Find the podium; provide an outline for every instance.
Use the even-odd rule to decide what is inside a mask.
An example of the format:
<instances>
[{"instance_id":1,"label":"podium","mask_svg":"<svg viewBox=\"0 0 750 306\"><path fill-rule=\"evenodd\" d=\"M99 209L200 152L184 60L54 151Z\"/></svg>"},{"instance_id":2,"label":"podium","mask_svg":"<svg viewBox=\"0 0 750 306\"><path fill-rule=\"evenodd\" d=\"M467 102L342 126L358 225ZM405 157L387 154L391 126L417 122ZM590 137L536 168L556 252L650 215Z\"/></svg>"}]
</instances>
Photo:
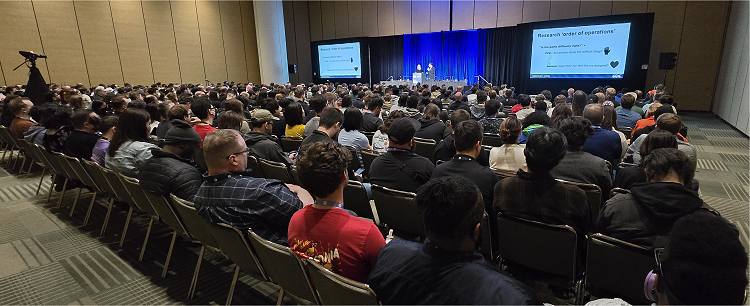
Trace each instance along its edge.
<instances>
[{"instance_id":1,"label":"podium","mask_svg":"<svg viewBox=\"0 0 750 306\"><path fill-rule=\"evenodd\" d=\"M413 84L422 83L423 81L423 77L424 73L418 72L414 72L412 78L412 82Z\"/></svg>"}]
</instances>

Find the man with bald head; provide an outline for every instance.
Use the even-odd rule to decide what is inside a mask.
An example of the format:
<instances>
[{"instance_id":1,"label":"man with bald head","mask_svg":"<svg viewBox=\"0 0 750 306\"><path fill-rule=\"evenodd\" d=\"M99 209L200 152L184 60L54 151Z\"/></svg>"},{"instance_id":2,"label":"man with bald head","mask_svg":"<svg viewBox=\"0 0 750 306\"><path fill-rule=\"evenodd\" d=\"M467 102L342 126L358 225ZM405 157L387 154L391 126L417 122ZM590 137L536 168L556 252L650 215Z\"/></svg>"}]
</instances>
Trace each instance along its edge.
<instances>
[{"instance_id":1,"label":"man with bald head","mask_svg":"<svg viewBox=\"0 0 750 306\"><path fill-rule=\"evenodd\" d=\"M613 167L619 164L622 153L622 146L620 138L616 132L602 128L601 124L604 118L603 109L602 104L589 104L584 108L583 116L590 121L594 131L592 135L586 140L583 147L583 151L599 157L610 162Z\"/></svg>"},{"instance_id":2,"label":"man with bald head","mask_svg":"<svg viewBox=\"0 0 750 306\"><path fill-rule=\"evenodd\" d=\"M284 245L288 244L287 233L288 225L292 215L306 203L312 203L313 199L308 192L296 185L286 184L279 181L253 177L246 171L249 149L238 131L231 129L220 129L206 136L203 142L203 150L208 171L208 175L196 194L194 202L199 214L211 223L224 223L244 230L251 229L260 236L273 242Z\"/></svg>"}]
</instances>

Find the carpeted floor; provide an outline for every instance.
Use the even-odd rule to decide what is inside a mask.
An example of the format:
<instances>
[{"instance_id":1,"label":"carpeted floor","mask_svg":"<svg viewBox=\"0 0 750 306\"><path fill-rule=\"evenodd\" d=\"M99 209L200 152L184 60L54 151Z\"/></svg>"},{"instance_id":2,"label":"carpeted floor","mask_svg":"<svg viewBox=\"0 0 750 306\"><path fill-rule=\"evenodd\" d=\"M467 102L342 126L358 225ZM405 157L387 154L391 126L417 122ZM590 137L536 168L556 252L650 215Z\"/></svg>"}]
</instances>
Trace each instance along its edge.
<instances>
[{"instance_id":1,"label":"carpeted floor","mask_svg":"<svg viewBox=\"0 0 750 306\"><path fill-rule=\"evenodd\" d=\"M44 180L39 196L35 194L41 173L26 175L12 175L0 169L0 268L0 304L221 304L225 302L233 265L220 255L209 253L201 271L197 295L193 302L185 300L197 256L198 244L178 239L169 274L164 280L159 276L170 238L168 229L163 225L155 226L142 263L137 260L147 221L145 217L136 217L131 225L123 249L117 246L124 222L126 209L116 209L105 236L98 235L105 211L103 205L96 205L88 226L81 225L90 196L84 194L72 217L67 216L76 193L68 191L61 208L57 208L56 195L48 205L46 201L49 179ZM689 140L699 151L697 175L704 200L739 227L746 247L750 234L748 227L749 151L747 138L710 114L686 114L681 115L689 129ZM235 292L234 304L274 304L278 287L243 275ZM287 298L286 303L295 302Z\"/></svg>"}]
</instances>

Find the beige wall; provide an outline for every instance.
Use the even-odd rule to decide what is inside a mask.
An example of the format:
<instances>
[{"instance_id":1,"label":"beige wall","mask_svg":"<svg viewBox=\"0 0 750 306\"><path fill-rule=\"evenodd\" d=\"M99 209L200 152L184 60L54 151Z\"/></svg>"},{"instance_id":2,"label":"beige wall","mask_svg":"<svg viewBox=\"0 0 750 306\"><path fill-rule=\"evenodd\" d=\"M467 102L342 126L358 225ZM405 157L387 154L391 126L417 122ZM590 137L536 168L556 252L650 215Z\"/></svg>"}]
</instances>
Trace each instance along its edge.
<instances>
[{"instance_id":1,"label":"beige wall","mask_svg":"<svg viewBox=\"0 0 750 306\"><path fill-rule=\"evenodd\" d=\"M750 47L748 33L750 9L749 3L745 1L733 3L731 8L721 64L713 102L713 112L746 135L750 135L750 89L748 76Z\"/></svg>"},{"instance_id":2,"label":"beige wall","mask_svg":"<svg viewBox=\"0 0 750 306\"><path fill-rule=\"evenodd\" d=\"M665 78L664 71L658 70L658 55L662 52L678 52L679 58L676 68L666 73L666 85L674 94L682 109L709 111L720 63L727 19L729 11L730 2L692 1L492 1L477 0L473 1L453 1L453 30L511 26L519 23L604 15L654 12L655 16L647 86L651 86ZM299 75L291 77L291 81L310 81L312 77L310 58L310 41L363 36L381 36L450 30L450 2L446 0L414 1L332 1L293 2L284 4L287 34L295 39L287 38L289 64L298 63Z\"/></svg>"},{"instance_id":3,"label":"beige wall","mask_svg":"<svg viewBox=\"0 0 750 306\"><path fill-rule=\"evenodd\" d=\"M37 61L45 78L49 83L68 84L82 83L88 85L118 83L149 84L155 82L203 82L206 78L213 82L228 80L242 82L260 80L252 2L226 1L110 1L11 1L0 4L5 16L0 19L0 27L6 35L0 45L0 83L11 84L27 83L27 69L11 70L23 60L17 50L32 50L45 53L49 58Z\"/></svg>"}]
</instances>

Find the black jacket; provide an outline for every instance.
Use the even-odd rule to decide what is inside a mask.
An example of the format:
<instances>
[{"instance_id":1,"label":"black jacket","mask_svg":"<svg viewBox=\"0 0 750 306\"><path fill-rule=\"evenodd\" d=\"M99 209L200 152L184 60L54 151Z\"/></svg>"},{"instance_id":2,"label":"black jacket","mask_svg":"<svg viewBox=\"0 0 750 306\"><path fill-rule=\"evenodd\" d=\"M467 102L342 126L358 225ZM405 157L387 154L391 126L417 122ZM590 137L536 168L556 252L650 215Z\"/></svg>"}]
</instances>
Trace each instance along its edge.
<instances>
[{"instance_id":1,"label":"black jacket","mask_svg":"<svg viewBox=\"0 0 750 306\"><path fill-rule=\"evenodd\" d=\"M73 130L70 134L65 140L63 151L65 154L74 157L89 160L91 159L93 149L97 142L100 137L99 135L82 131L77 130Z\"/></svg>"},{"instance_id":2,"label":"black jacket","mask_svg":"<svg viewBox=\"0 0 750 306\"><path fill-rule=\"evenodd\" d=\"M373 184L402 191L413 192L418 188L429 180L434 169L433 163L428 159L410 151L400 150L390 150L375 159L372 163L369 170L370 180Z\"/></svg>"},{"instance_id":3,"label":"black jacket","mask_svg":"<svg viewBox=\"0 0 750 306\"><path fill-rule=\"evenodd\" d=\"M455 140L453 135L451 134L437 144L433 153L433 161L439 161L437 160L447 161L451 160L456 153L455 148ZM487 150L482 150L477 160L481 165L489 167L489 154Z\"/></svg>"},{"instance_id":4,"label":"black jacket","mask_svg":"<svg viewBox=\"0 0 750 306\"><path fill-rule=\"evenodd\" d=\"M247 147L251 150L251 154L260 158L272 161L285 163L287 165L291 165L291 162L283 152L279 144L275 142L272 136L257 132L249 132L245 137Z\"/></svg>"},{"instance_id":5,"label":"black jacket","mask_svg":"<svg viewBox=\"0 0 750 306\"><path fill-rule=\"evenodd\" d=\"M174 154L163 151L157 148L151 149L152 157L145 161L139 170L138 178L142 186L147 190L158 194L165 195L171 193L182 199L193 201L193 199L203 181L203 177L197 168L193 165L191 161L181 158Z\"/></svg>"},{"instance_id":6,"label":"black jacket","mask_svg":"<svg viewBox=\"0 0 750 306\"><path fill-rule=\"evenodd\" d=\"M441 164L436 167L432 174L432 178L451 176L462 176L475 184L479 189L482 194L486 211L491 215L495 215L492 208L493 202L493 194L495 185L498 181L498 177L486 166L481 165L477 160L469 156L458 154L451 160Z\"/></svg>"},{"instance_id":7,"label":"black jacket","mask_svg":"<svg viewBox=\"0 0 750 306\"><path fill-rule=\"evenodd\" d=\"M375 132L377 131L379 126L383 125L383 120L377 117L372 113L368 112L364 112L363 115L362 131L365 132Z\"/></svg>"},{"instance_id":8,"label":"black jacket","mask_svg":"<svg viewBox=\"0 0 750 306\"><path fill-rule=\"evenodd\" d=\"M658 242L667 237L675 221L686 214L693 212L706 205L695 192L678 183L657 182L659 183L637 183L632 186L630 194L619 194L607 201L599 216L596 227L599 232L629 242L648 247L653 247Z\"/></svg>"},{"instance_id":9,"label":"black jacket","mask_svg":"<svg viewBox=\"0 0 750 306\"><path fill-rule=\"evenodd\" d=\"M437 119L427 120L419 119L420 127L413 136L426 139L434 139L437 143L444 139L448 134L446 126L443 122Z\"/></svg>"}]
</instances>

